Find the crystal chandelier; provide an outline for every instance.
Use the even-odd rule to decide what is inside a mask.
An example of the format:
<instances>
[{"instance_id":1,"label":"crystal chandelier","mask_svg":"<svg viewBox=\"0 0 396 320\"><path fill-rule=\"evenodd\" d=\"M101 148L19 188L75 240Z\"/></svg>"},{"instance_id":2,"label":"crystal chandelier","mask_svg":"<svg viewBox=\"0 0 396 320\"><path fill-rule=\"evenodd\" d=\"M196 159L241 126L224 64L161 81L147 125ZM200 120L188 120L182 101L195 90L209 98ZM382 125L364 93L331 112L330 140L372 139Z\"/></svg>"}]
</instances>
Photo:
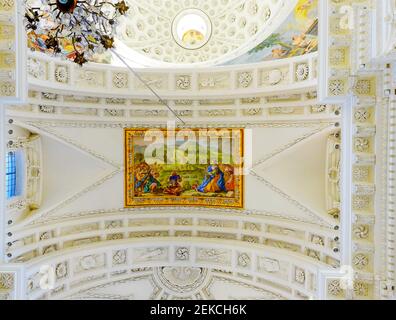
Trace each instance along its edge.
<instances>
[{"instance_id":1,"label":"crystal chandelier","mask_svg":"<svg viewBox=\"0 0 396 320\"><path fill-rule=\"evenodd\" d=\"M115 0L41 0L40 6L30 5L26 4L25 22L25 26L28 31L32 31L37 34L45 34L45 46L55 54L61 54L65 42L72 45L74 49L73 60L77 64L82 65L88 61L94 54L101 53L114 46L114 34L118 17L125 14L129 9L124 0L119 1Z\"/></svg>"}]
</instances>

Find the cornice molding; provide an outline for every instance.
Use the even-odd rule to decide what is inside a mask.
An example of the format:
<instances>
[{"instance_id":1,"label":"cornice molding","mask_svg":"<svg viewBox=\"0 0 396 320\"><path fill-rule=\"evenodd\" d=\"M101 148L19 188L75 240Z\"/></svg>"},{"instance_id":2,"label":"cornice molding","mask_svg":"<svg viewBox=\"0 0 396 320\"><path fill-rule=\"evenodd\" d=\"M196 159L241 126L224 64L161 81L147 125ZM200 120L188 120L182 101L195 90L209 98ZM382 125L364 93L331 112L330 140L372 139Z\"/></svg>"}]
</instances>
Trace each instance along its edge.
<instances>
[{"instance_id":1,"label":"cornice molding","mask_svg":"<svg viewBox=\"0 0 396 320\"><path fill-rule=\"evenodd\" d=\"M117 240L107 243L95 244L79 249L68 249L58 253L53 253L26 263L25 277L28 288L26 292L28 299L35 299L44 295L48 298L53 298L64 293L71 293L70 289L78 291L78 287L90 283L89 287L95 286L96 280L94 276L104 273L117 277L121 270L126 269L133 273L132 265L136 268L145 268L157 266L189 266L221 269L226 272L236 273L240 272L278 284L282 287L293 288L304 296L313 298L317 296L316 278L319 270L332 270L324 264L292 252L286 254L283 250L251 243L246 244L235 241L231 241L188 238L169 238L164 240L152 239L147 239L143 245L140 240ZM62 273L55 279L54 290L46 293L38 287L38 280L40 268L44 264L54 268L55 273L62 264ZM295 267L305 272L304 282L302 284L293 280ZM179 261L176 254L181 247L188 248L188 259ZM115 252L123 252L125 263L120 263L118 254L114 263L113 256ZM85 268L91 269L90 276L83 272ZM286 279L279 277L276 273L285 273ZM74 287L70 288L70 283L74 283ZM243 254L245 259L238 259Z\"/></svg>"},{"instance_id":2,"label":"cornice molding","mask_svg":"<svg viewBox=\"0 0 396 320\"><path fill-rule=\"evenodd\" d=\"M136 69L140 77L151 84L164 100L209 99L224 99L271 96L283 93L296 94L307 91L308 87L312 91L316 89L317 81L316 76L317 52L306 55L254 64L230 66L217 66L210 68L198 68L176 69L162 68ZM30 90L43 91L49 90L58 94L68 95L72 94L108 98L119 98L141 100L154 98L150 91L124 67L116 67L111 65L90 63L82 68L71 62L60 60L41 53L34 53L30 52L28 60L28 78ZM297 66L303 66L306 70L303 79L296 73ZM241 73L249 76L240 77Z\"/></svg>"}]
</instances>

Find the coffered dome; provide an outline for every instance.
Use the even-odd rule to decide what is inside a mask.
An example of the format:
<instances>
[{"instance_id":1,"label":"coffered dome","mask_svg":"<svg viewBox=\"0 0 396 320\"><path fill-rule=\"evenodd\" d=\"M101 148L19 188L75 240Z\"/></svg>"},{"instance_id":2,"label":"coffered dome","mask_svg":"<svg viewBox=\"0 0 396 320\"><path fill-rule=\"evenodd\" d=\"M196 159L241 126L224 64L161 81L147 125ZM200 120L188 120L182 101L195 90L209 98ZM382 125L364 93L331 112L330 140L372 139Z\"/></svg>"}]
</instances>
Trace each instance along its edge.
<instances>
[{"instance_id":1,"label":"coffered dome","mask_svg":"<svg viewBox=\"0 0 396 320\"><path fill-rule=\"evenodd\" d=\"M199 64L207 65L223 63L240 55L251 49L268 37L288 16L293 9L297 1L269 0L215 0L211 1L195 0L172 1L166 0L151 0L143 1L128 0L129 10L127 15L122 18L118 30L119 48L126 48L128 52L135 51L127 56L144 64L156 65L183 64Z\"/></svg>"}]
</instances>

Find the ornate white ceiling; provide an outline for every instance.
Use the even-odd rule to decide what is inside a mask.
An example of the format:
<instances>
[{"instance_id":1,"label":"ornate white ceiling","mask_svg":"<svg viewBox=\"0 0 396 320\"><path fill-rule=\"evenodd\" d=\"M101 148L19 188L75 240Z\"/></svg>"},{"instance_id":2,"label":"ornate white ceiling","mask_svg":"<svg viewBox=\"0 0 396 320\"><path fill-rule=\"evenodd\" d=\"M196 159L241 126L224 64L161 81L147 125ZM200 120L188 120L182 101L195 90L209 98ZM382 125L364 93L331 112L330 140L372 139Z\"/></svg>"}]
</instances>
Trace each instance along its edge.
<instances>
[{"instance_id":1,"label":"ornate white ceiling","mask_svg":"<svg viewBox=\"0 0 396 320\"><path fill-rule=\"evenodd\" d=\"M162 80L156 89L180 111L190 112L190 126L224 126L243 125L256 136L254 167L247 182L247 204L265 201L264 193L276 193L288 205L283 212L253 205L241 212L182 207L125 209L121 207L122 189L122 148L113 142L122 138L122 127L164 124L169 115L161 115L156 104L129 76L126 69L93 64L77 69L67 62L29 54L29 98L21 101L15 90L16 67L1 67L0 92L3 99L25 103L6 107L1 144L11 150L24 146L29 152L29 177L35 177L27 186L27 193L35 196L33 204L29 196L7 204L0 246L0 299L28 298L33 299L66 298L84 299L193 298L237 299L241 298L332 299L390 299L395 297L394 190L394 142L396 105L394 63L387 62L391 53L373 60L374 33L380 34L387 7L381 1L361 0L353 4L358 18L353 29L340 29L339 12L349 0L327 0L321 2L320 52L316 54L254 65L189 69L149 69L141 71L151 81L156 81L155 72ZM322 208L306 192L331 190L339 177L341 193L339 216L311 215ZM341 131L341 145L325 144L327 132L320 130L328 123ZM0 2L0 17L16 16L18 11L8 11L11 1ZM55 279L53 289L39 282L54 270ZM340 176L333 174L332 161L339 161L337 153L341 158ZM393 39L385 31L387 41L380 40L379 53ZM211 63L228 59L226 54L201 63ZM141 55L145 60L167 65L163 60ZM223 7L224 13L233 6L246 1L234 1ZM185 8L191 8L188 1L180 4L175 16ZM325 145L338 151L325 158ZM212 36L200 47L185 50L199 51L210 43ZM10 23L0 19L2 30L9 30ZM110 202L108 189L120 196ZM23 138L39 136L41 143L31 141ZM309 169L301 170L301 166L291 166L291 159ZM330 172L320 167L326 160L330 166ZM324 172L332 184L323 186ZM376 26L371 19L374 7L377 15ZM48 265L48 274L40 272L42 265ZM304 178L304 185L294 178L296 174ZM281 177L296 184L291 188ZM40 208L37 199L43 189ZM321 179L311 180L320 171ZM161 7L157 6L149 12L158 12ZM16 57L11 46L7 52ZM311 95L318 84L318 94ZM72 164L77 170L67 170ZM327 220L323 224L316 216ZM322 186L315 189L314 181ZM39 166L45 162L45 171Z\"/></svg>"},{"instance_id":2,"label":"ornate white ceiling","mask_svg":"<svg viewBox=\"0 0 396 320\"><path fill-rule=\"evenodd\" d=\"M145 1L127 0L130 8L126 17L122 17L118 31L118 37L120 41L117 45L121 52L136 62L152 65L188 64L187 63L210 65L222 63L241 55L254 47L274 32L277 28L288 16L295 6L297 0L284 1L280 0L213 0L209 1L197 0L172 1L168 0L149 0ZM123 50L124 46L127 50Z\"/></svg>"},{"instance_id":3,"label":"ornate white ceiling","mask_svg":"<svg viewBox=\"0 0 396 320\"><path fill-rule=\"evenodd\" d=\"M141 299L182 300L203 300L207 299L216 300L243 300L247 299L256 300L273 300L284 299L281 295L273 293L259 285L255 286L248 283L242 279L221 271L199 267L186 267L164 266L165 267L143 268L135 271L133 275L130 275L119 280L108 282L94 286L65 297L67 299L78 299L135 300Z\"/></svg>"}]
</instances>

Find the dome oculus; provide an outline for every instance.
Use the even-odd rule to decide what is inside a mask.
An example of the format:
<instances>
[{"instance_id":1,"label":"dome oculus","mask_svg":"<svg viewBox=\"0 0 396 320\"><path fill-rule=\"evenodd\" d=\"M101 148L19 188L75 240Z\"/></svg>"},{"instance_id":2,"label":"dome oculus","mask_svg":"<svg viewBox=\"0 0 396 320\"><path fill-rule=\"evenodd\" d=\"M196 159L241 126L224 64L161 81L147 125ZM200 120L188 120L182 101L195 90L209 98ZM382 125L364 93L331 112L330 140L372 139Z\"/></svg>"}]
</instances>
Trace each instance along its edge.
<instances>
[{"instance_id":1,"label":"dome oculus","mask_svg":"<svg viewBox=\"0 0 396 320\"><path fill-rule=\"evenodd\" d=\"M209 17L202 11L198 9L187 9L180 12L175 18L172 24L172 34L176 42L182 47L186 49L196 49L200 48L206 44L209 40L211 36L211 23Z\"/></svg>"}]
</instances>

